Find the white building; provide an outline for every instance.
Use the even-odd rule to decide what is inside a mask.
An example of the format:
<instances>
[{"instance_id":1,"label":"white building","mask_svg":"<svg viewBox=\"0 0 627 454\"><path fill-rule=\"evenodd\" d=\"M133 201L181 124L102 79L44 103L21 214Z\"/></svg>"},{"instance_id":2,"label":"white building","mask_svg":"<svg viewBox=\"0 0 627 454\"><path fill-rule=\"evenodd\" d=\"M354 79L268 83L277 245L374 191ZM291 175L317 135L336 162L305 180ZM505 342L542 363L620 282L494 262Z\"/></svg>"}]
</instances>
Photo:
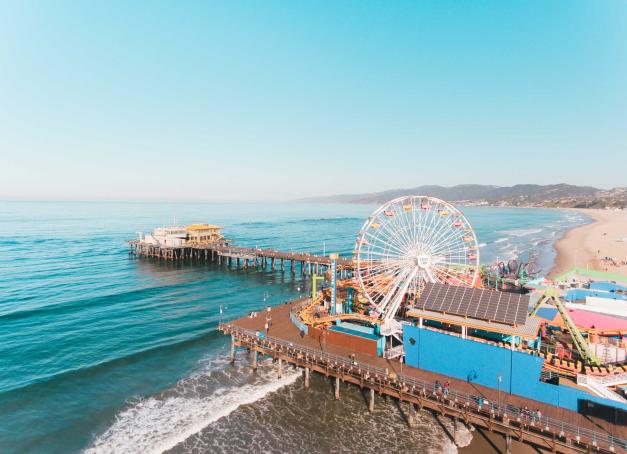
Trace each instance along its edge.
<instances>
[{"instance_id":1,"label":"white building","mask_svg":"<svg viewBox=\"0 0 627 454\"><path fill-rule=\"evenodd\" d=\"M184 227L176 226L164 227L155 228L152 234L146 234L143 238L143 242L149 244L167 247L180 247L185 245L187 240L188 234L187 230Z\"/></svg>"}]
</instances>

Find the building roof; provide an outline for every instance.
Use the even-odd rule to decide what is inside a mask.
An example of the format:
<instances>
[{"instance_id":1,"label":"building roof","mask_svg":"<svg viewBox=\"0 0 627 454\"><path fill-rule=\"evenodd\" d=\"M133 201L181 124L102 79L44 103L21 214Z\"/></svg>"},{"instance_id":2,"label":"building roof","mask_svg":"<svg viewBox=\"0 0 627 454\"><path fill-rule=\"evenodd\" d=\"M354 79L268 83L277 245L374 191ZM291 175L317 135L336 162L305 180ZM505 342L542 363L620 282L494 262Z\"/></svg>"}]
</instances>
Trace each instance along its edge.
<instances>
[{"instance_id":1,"label":"building roof","mask_svg":"<svg viewBox=\"0 0 627 454\"><path fill-rule=\"evenodd\" d=\"M567 309L569 315L577 327L588 330L593 329L600 331L616 331L627 332L627 320L622 318L605 315L595 312L577 309ZM556 315L553 321L553 324L563 326L563 322L560 315Z\"/></svg>"},{"instance_id":2,"label":"building roof","mask_svg":"<svg viewBox=\"0 0 627 454\"><path fill-rule=\"evenodd\" d=\"M537 316L544 319L548 321L553 321L558 312L557 308L551 307L540 307L536 312Z\"/></svg>"},{"instance_id":3,"label":"building roof","mask_svg":"<svg viewBox=\"0 0 627 454\"><path fill-rule=\"evenodd\" d=\"M615 291L627 292L627 286L622 286L612 282L602 281L599 281L590 283L590 290L596 290L608 292L617 292Z\"/></svg>"},{"instance_id":4,"label":"building roof","mask_svg":"<svg viewBox=\"0 0 627 454\"><path fill-rule=\"evenodd\" d=\"M415 318L422 318L458 326L464 326L475 329L480 329L485 331L522 337L526 339L532 339L537 337L540 326L543 321L540 317L527 317L524 325L513 326L508 324L491 321L479 320L457 315L447 314L416 308L408 309L407 316Z\"/></svg>"},{"instance_id":5,"label":"building roof","mask_svg":"<svg viewBox=\"0 0 627 454\"><path fill-rule=\"evenodd\" d=\"M581 268L573 268L571 270L553 278L553 282L566 282L573 278L577 280L581 280L584 278L599 279L607 281L609 280L627 284L627 276L621 275L619 274Z\"/></svg>"},{"instance_id":6,"label":"building roof","mask_svg":"<svg viewBox=\"0 0 627 454\"><path fill-rule=\"evenodd\" d=\"M215 230L222 229L222 227L220 226L208 224L192 224L187 226L184 228L188 231L211 230Z\"/></svg>"}]
</instances>

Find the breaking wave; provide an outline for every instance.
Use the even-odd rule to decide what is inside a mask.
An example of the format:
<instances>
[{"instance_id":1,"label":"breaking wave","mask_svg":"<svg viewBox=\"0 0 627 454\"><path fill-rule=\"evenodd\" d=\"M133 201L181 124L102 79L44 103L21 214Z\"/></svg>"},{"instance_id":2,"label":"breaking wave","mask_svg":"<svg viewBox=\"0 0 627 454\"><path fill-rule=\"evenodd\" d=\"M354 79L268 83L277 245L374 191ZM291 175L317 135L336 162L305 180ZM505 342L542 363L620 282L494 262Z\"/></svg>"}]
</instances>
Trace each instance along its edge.
<instances>
[{"instance_id":1,"label":"breaking wave","mask_svg":"<svg viewBox=\"0 0 627 454\"><path fill-rule=\"evenodd\" d=\"M219 419L230 414L242 405L250 404L283 387L295 382L300 375L300 371L284 371L283 379L275 379L276 372L273 367L266 368L264 372L260 366L258 377L251 383L235 387L221 386L206 395L197 395L195 388L204 377L200 375L189 377L178 384L174 395L137 400L128 408L119 413L111 427L95 439L91 447L85 450L85 454L118 453L161 453L172 448Z\"/></svg>"}]
</instances>

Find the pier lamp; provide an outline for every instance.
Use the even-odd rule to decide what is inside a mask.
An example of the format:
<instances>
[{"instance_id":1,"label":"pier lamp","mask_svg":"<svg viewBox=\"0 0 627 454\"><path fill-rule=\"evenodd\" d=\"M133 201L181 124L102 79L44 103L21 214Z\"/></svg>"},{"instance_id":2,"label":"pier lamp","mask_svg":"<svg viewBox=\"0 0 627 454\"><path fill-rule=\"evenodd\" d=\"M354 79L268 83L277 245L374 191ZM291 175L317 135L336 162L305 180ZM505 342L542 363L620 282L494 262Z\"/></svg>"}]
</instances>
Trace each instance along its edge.
<instances>
[{"instance_id":1,"label":"pier lamp","mask_svg":"<svg viewBox=\"0 0 627 454\"><path fill-rule=\"evenodd\" d=\"M499 413L500 411L501 404L500 391L502 379L502 375L500 369L497 376L498 388L498 399Z\"/></svg>"}]
</instances>

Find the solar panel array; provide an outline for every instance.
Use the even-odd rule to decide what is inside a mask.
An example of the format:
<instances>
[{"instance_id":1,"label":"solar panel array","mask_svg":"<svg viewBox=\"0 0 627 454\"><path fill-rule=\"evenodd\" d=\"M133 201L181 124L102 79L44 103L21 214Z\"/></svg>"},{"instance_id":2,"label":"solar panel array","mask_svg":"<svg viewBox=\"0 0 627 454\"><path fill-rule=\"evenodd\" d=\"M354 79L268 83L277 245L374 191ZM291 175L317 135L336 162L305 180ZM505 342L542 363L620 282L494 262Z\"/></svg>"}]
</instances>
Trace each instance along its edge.
<instances>
[{"instance_id":1,"label":"solar panel array","mask_svg":"<svg viewBox=\"0 0 627 454\"><path fill-rule=\"evenodd\" d=\"M463 316L513 325L525 325L530 299L528 295L485 289L470 288L436 283L426 283L423 292L415 307L427 310Z\"/></svg>"}]
</instances>

